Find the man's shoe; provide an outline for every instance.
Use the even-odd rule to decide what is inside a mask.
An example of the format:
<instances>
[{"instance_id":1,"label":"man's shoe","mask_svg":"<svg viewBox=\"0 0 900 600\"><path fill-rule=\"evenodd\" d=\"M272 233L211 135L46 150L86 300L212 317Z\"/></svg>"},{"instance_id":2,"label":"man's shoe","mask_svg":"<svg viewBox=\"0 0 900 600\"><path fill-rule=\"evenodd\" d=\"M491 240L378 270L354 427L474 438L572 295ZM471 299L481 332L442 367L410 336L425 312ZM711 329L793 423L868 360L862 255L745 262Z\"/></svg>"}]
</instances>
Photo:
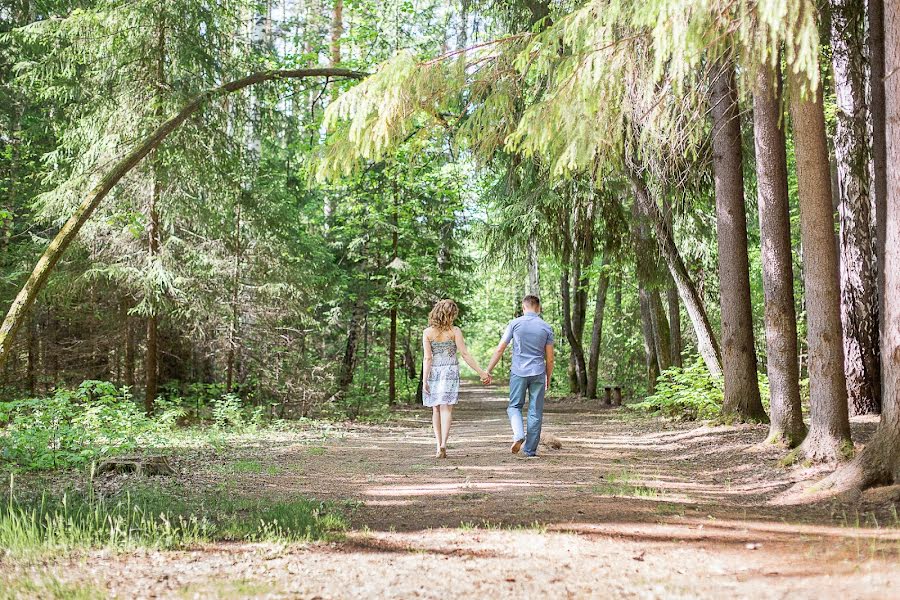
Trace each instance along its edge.
<instances>
[{"instance_id":1,"label":"man's shoe","mask_svg":"<svg viewBox=\"0 0 900 600\"><path fill-rule=\"evenodd\" d=\"M514 442L511 448L511 453L513 454L517 454L520 450L522 446L524 443L525 439L524 438L518 440Z\"/></svg>"},{"instance_id":2,"label":"man's shoe","mask_svg":"<svg viewBox=\"0 0 900 600\"><path fill-rule=\"evenodd\" d=\"M532 454L525 453L524 456L526 458L536 458L537 456L537 454L536 453Z\"/></svg>"}]
</instances>

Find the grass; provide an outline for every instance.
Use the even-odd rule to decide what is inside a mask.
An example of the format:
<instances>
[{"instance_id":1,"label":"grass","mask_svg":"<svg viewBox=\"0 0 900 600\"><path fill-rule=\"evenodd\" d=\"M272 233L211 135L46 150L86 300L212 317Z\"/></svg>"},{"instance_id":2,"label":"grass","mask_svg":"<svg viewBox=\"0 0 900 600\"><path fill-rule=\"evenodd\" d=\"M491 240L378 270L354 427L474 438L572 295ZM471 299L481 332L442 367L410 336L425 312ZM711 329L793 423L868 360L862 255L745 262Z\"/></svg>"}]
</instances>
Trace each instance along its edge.
<instances>
[{"instance_id":1,"label":"grass","mask_svg":"<svg viewBox=\"0 0 900 600\"><path fill-rule=\"evenodd\" d=\"M5 581L0 580L0 600L21 600L35 598L41 598L47 600L92 600L106 597L105 593L99 589L90 585L64 583L49 574L45 574L33 577L18 577Z\"/></svg>"},{"instance_id":2,"label":"grass","mask_svg":"<svg viewBox=\"0 0 900 600\"><path fill-rule=\"evenodd\" d=\"M236 460L217 468L216 470L223 473L232 474L260 474L264 473L271 476L278 475L281 471L280 467L273 465L264 465L260 462L256 460Z\"/></svg>"},{"instance_id":3,"label":"grass","mask_svg":"<svg viewBox=\"0 0 900 600\"><path fill-rule=\"evenodd\" d=\"M45 494L38 498L22 499L7 495L0 506L0 546L11 556L45 555L95 548L118 549L151 548L161 549L182 548L215 541L282 542L311 541L338 537L347 527L346 517L335 505L308 499L277 501L212 494L197 495L186 499L152 488L138 488L122 497L106 499L74 493L56 497Z\"/></svg>"},{"instance_id":4,"label":"grass","mask_svg":"<svg viewBox=\"0 0 900 600\"><path fill-rule=\"evenodd\" d=\"M609 496L620 496L654 498L658 496L660 492L658 489L640 484L632 483L635 477L624 469L617 473L610 473L605 476L604 483L592 487L592 491L598 495Z\"/></svg>"}]
</instances>

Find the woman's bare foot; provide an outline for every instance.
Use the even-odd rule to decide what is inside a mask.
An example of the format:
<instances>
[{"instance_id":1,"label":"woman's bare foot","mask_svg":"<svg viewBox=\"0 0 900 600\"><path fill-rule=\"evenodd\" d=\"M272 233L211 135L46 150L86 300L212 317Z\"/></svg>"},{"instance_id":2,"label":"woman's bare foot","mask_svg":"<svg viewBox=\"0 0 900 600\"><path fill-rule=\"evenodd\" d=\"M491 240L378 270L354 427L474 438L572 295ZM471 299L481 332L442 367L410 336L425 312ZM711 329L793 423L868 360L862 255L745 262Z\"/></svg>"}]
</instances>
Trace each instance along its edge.
<instances>
[{"instance_id":1,"label":"woman's bare foot","mask_svg":"<svg viewBox=\"0 0 900 600\"><path fill-rule=\"evenodd\" d=\"M439 451L438 456L440 458L447 458L446 449L445 447L441 447Z\"/></svg>"},{"instance_id":2,"label":"woman's bare foot","mask_svg":"<svg viewBox=\"0 0 900 600\"><path fill-rule=\"evenodd\" d=\"M439 446L436 450L435 454L435 458L442 458L442 454L444 449L440 447Z\"/></svg>"}]
</instances>

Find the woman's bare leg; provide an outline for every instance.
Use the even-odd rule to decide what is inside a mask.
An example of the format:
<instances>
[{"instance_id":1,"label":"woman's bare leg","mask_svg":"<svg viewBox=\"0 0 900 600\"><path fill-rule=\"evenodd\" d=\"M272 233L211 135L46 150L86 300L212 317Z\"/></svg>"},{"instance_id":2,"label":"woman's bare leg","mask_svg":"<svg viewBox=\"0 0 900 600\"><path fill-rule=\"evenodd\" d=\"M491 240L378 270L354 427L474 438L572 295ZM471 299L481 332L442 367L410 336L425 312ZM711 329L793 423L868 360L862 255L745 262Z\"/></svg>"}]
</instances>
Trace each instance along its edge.
<instances>
[{"instance_id":1,"label":"woman's bare leg","mask_svg":"<svg viewBox=\"0 0 900 600\"><path fill-rule=\"evenodd\" d=\"M441 415L440 406L435 406L433 409L433 416L432 420L436 444L436 456L440 454L440 449L443 445L442 440Z\"/></svg>"},{"instance_id":2,"label":"woman's bare leg","mask_svg":"<svg viewBox=\"0 0 900 600\"><path fill-rule=\"evenodd\" d=\"M452 421L452 411L453 407L449 405L441 405L440 410L441 431L442 437L440 445L442 448L446 448Z\"/></svg>"}]
</instances>

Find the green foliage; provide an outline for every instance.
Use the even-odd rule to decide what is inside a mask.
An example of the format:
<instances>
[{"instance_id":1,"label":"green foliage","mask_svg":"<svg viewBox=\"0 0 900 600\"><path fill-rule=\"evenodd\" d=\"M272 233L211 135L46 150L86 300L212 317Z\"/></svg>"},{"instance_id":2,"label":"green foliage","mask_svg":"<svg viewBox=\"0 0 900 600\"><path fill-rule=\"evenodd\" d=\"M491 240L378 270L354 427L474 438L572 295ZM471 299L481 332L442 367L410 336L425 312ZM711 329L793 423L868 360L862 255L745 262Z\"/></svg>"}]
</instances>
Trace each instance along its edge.
<instances>
[{"instance_id":1,"label":"green foliage","mask_svg":"<svg viewBox=\"0 0 900 600\"><path fill-rule=\"evenodd\" d=\"M131 397L127 389L119 389L107 382L86 381L75 390L59 389L50 397L0 403L0 422L6 425L0 437L0 455L3 461L24 469L37 470L75 467L105 456L126 452L140 446L153 443L161 429L173 423L168 413L156 422L147 418Z\"/></svg>"},{"instance_id":2,"label":"green foliage","mask_svg":"<svg viewBox=\"0 0 900 600\"><path fill-rule=\"evenodd\" d=\"M173 549L182 548L213 541L282 542L308 541L331 537L346 529L346 519L333 505L306 499L280 501L211 495L186 500L148 488L117 499L109 499L73 494L54 497L45 494L38 498L15 499L12 488L0 506L0 547L13 556L44 555L97 548L124 550L139 548Z\"/></svg>"},{"instance_id":3,"label":"green foliage","mask_svg":"<svg viewBox=\"0 0 900 600\"><path fill-rule=\"evenodd\" d=\"M682 368L673 367L663 372L657 380L655 393L642 401L628 406L629 409L656 414L671 418L687 420L702 420L714 418L720 414L723 400L722 382L711 377L702 359L697 358Z\"/></svg>"},{"instance_id":4,"label":"green foliage","mask_svg":"<svg viewBox=\"0 0 900 600\"><path fill-rule=\"evenodd\" d=\"M686 366L682 368L673 367L661 373L657 380L655 392L640 402L628 405L629 409L658 415L679 420L710 420L721 416L724 394L721 380L712 378L702 359L698 357L690 361L685 361ZM758 383L764 407L768 410L770 394L767 375L758 372Z\"/></svg>"}]
</instances>

